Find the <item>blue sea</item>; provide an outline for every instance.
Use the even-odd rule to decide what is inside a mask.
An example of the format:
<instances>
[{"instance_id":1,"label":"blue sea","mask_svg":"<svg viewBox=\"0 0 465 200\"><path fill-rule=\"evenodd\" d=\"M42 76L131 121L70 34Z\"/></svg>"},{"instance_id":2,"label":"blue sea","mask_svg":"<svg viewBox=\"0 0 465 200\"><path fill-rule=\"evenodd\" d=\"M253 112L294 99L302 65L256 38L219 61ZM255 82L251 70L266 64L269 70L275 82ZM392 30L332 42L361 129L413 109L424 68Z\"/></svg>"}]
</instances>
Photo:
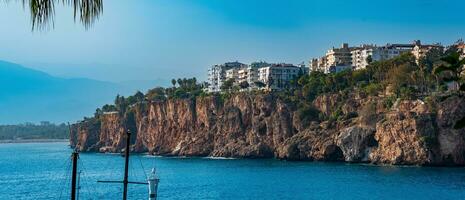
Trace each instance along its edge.
<instances>
[{"instance_id":1,"label":"blue sea","mask_svg":"<svg viewBox=\"0 0 465 200\"><path fill-rule=\"evenodd\" d=\"M243 159L183 158L171 158L142 155L131 156L130 181L146 181L145 173L156 167L160 180L159 191L159 199L264 199L268 200L275 199L410 199L465 199L465 168L408 167L390 166L379 166L337 163L305 162L291 162L268 159L257 160ZM56 199L69 199L70 175L71 170L70 155L71 151L66 143L31 143L27 144L0 144L0 200L19 199L43 200ZM122 180L123 172L124 158L117 154L83 153L79 158L80 186L79 199L121 199L122 189L121 184L109 184L97 183L97 180ZM130 185L128 199L147 199L147 185Z\"/></svg>"}]
</instances>

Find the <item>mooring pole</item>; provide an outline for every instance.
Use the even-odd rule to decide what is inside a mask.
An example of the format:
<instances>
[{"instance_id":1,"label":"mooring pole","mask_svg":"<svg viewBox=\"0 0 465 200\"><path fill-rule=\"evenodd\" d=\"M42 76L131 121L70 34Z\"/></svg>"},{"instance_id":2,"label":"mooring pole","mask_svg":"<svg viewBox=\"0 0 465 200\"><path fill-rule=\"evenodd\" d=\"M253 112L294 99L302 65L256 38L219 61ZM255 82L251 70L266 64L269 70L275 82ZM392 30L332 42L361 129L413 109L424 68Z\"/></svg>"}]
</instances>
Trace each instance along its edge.
<instances>
[{"instance_id":1,"label":"mooring pole","mask_svg":"<svg viewBox=\"0 0 465 200\"><path fill-rule=\"evenodd\" d=\"M127 196L128 184L128 170L129 160L130 142L130 136L131 134L129 130L127 132L126 144L125 155L125 168L123 184L123 200L127 200Z\"/></svg>"},{"instance_id":2,"label":"mooring pole","mask_svg":"<svg viewBox=\"0 0 465 200\"><path fill-rule=\"evenodd\" d=\"M80 187L80 182L81 172L83 171L79 171L78 173L77 182L77 195L76 193L77 197L76 200L79 200L81 185Z\"/></svg>"},{"instance_id":3,"label":"mooring pole","mask_svg":"<svg viewBox=\"0 0 465 200\"><path fill-rule=\"evenodd\" d=\"M72 173L71 192L71 200L76 200L76 189L77 171L77 163L79 155L77 151L74 151L72 154L72 160L73 164Z\"/></svg>"}]
</instances>

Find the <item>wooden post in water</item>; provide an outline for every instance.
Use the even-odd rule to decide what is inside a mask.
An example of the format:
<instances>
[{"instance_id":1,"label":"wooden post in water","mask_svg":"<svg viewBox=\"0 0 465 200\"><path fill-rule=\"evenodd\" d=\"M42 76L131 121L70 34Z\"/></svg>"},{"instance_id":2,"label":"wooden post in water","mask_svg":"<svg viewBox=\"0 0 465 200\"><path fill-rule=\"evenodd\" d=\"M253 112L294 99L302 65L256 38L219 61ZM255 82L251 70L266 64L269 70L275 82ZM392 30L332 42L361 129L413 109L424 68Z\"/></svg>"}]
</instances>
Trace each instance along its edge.
<instances>
[{"instance_id":1,"label":"wooden post in water","mask_svg":"<svg viewBox=\"0 0 465 200\"><path fill-rule=\"evenodd\" d=\"M128 130L126 134L127 136L126 141L125 158L125 162L124 177L123 181L98 181L96 182L103 183L123 183L123 200L127 200L128 186L128 184L135 184L148 185L148 183L146 182L141 182L129 181L128 178L129 163L130 151L130 138L131 134L129 130Z\"/></svg>"},{"instance_id":2,"label":"wooden post in water","mask_svg":"<svg viewBox=\"0 0 465 200\"><path fill-rule=\"evenodd\" d=\"M131 134L129 130L127 132L126 144L125 155L125 167L123 183L123 200L127 200L127 196L128 184L128 170L129 160L130 142L130 136Z\"/></svg>"},{"instance_id":3,"label":"wooden post in water","mask_svg":"<svg viewBox=\"0 0 465 200\"><path fill-rule=\"evenodd\" d=\"M76 200L76 189L77 171L77 163L79 155L77 151L74 151L72 154L72 174L71 191L71 200Z\"/></svg>"}]
</instances>

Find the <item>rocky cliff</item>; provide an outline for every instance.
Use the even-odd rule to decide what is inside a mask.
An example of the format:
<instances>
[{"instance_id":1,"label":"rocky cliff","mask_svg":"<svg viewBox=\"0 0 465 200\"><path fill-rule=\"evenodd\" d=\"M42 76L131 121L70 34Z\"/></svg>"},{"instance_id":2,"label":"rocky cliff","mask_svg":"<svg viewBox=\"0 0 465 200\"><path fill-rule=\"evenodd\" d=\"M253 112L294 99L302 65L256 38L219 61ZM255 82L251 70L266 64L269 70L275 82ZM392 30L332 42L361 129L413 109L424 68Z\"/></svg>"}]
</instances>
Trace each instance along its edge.
<instances>
[{"instance_id":1,"label":"rocky cliff","mask_svg":"<svg viewBox=\"0 0 465 200\"><path fill-rule=\"evenodd\" d=\"M104 114L97 119L88 119L72 126L71 144L82 151L119 152L124 147L123 133L128 129L133 132L132 147L134 152L148 152L155 155L178 156L206 156L256 158L274 158L290 160L307 160L361 162L380 164L431 165L465 165L465 129L453 129L454 124L465 116L465 97L458 95L447 96L434 103L428 103L418 100L398 100L392 105L386 105L383 98L366 97L362 95L351 95L343 98L337 94L318 97L313 103L322 115L328 116L337 111L341 113L339 118L320 121L303 122L297 115L297 107L271 94L254 95L246 94L238 94L225 99L214 96L152 102L135 103L124 115L116 112Z\"/></svg>"}]
</instances>

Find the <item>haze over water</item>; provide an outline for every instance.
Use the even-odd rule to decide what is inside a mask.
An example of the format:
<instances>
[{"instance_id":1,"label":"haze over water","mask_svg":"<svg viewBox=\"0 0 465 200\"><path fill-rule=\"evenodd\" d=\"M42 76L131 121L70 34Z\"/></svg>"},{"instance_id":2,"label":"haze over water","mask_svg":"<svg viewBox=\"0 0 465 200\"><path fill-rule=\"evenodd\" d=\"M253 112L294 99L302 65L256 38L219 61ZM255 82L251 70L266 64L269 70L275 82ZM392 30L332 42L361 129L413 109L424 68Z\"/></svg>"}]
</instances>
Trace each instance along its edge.
<instances>
[{"instance_id":1,"label":"haze over water","mask_svg":"<svg viewBox=\"0 0 465 200\"><path fill-rule=\"evenodd\" d=\"M356 165L338 163L290 162L274 160L183 158L166 158L140 155L136 155L131 158L130 176L132 181L144 181L145 177L142 171L150 171L151 166L156 166L161 180L159 187L159 199L465 199L465 168L441 168ZM69 199L70 150L66 143L41 143L39 144L0 144L0 199ZM80 199L121 199L121 185L95 183L98 180L121 180L124 165L122 156L117 155L88 153L90 154L80 154L81 186ZM147 199L147 188L143 185L131 185L129 189L129 199Z\"/></svg>"}]
</instances>

